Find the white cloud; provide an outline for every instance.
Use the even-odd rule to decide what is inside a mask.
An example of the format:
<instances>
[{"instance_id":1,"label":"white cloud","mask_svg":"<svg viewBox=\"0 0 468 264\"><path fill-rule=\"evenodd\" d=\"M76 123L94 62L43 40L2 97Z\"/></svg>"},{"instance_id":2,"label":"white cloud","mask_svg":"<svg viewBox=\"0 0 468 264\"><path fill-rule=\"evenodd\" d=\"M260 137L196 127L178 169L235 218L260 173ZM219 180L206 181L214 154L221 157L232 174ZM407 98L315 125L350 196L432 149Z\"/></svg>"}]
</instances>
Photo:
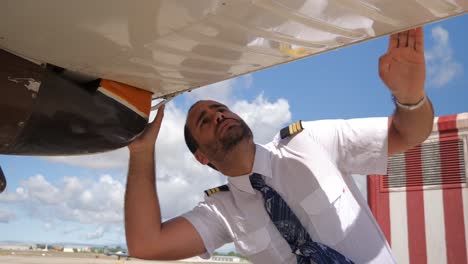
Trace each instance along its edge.
<instances>
[{"instance_id":1,"label":"white cloud","mask_svg":"<svg viewBox=\"0 0 468 264\"><path fill-rule=\"evenodd\" d=\"M86 234L88 235L85 237L89 240L93 240L98 239L103 237L105 232L104 228L101 226L97 228L98 229L91 233Z\"/></svg>"},{"instance_id":2,"label":"white cloud","mask_svg":"<svg viewBox=\"0 0 468 264\"><path fill-rule=\"evenodd\" d=\"M253 102L241 101L237 101L232 107L233 111L239 114L251 128L254 134L255 141L259 143L268 143L278 131L286 124L291 121L291 115L288 102L284 99L279 99L275 102L269 102L261 93Z\"/></svg>"},{"instance_id":3,"label":"white cloud","mask_svg":"<svg viewBox=\"0 0 468 264\"><path fill-rule=\"evenodd\" d=\"M108 175L103 175L96 181L88 181L81 186L76 185L77 178L65 178L66 185L64 190L68 190L72 189L74 191L61 195L64 199L62 203L56 208L57 216L65 220L83 223L94 223L121 224L123 219L123 214L124 184Z\"/></svg>"},{"instance_id":4,"label":"white cloud","mask_svg":"<svg viewBox=\"0 0 468 264\"><path fill-rule=\"evenodd\" d=\"M50 231L53 227L53 225L51 223L47 222L45 223L43 223L43 227L46 231Z\"/></svg>"},{"instance_id":5,"label":"white cloud","mask_svg":"<svg viewBox=\"0 0 468 264\"><path fill-rule=\"evenodd\" d=\"M31 216L45 221L44 228L48 231L52 226L51 222L58 220L63 220L88 224L92 223L121 224L123 219L123 206L124 184L109 175L101 175L98 180L82 179L75 177L63 177L61 181L55 185L51 183L42 175L37 175L31 177L26 180L21 182L18 190L21 195L21 199L16 198L18 191L15 195L10 194L8 199L5 199L0 202L9 203L15 202L20 204Z\"/></svg>"},{"instance_id":6,"label":"white cloud","mask_svg":"<svg viewBox=\"0 0 468 264\"><path fill-rule=\"evenodd\" d=\"M73 226L75 227L66 227L62 232L64 235L73 233L82 229L82 228L78 226Z\"/></svg>"},{"instance_id":7,"label":"white cloud","mask_svg":"<svg viewBox=\"0 0 468 264\"><path fill-rule=\"evenodd\" d=\"M442 87L450 82L463 72L463 67L456 59L453 53L453 50L450 44L449 32L441 26L437 26L432 29L432 37L434 40L434 46L429 49L426 53L428 80L429 85L437 87Z\"/></svg>"},{"instance_id":8,"label":"white cloud","mask_svg":"<svg viewBox=\"0 0 468 264\"><path fill-rule=\"evenodd\" d=\"M44 159L54 162L63 163L79 167L85 167L93 169L103 169L124 168L127 166L128 154L127 148L123 148L101 154L97 154L77 156L66 156L48 157L44 157Z\"/></svg>"},{"instance_id":9,"label":"white cloud","mask_svg":"<svg viewBox=\"0 0 468 264\"><path fill-rule=\"evenodd\" d=\"M16 217L16 215L12 212L1 209L0 210L0 223L7 223L15 219Z\"/></svg>"},{"instance_id":10,"label":"white cloud","mask_svg":"<svg viewBox=\"0 0 468 264\"><path fill-rule=\"evenodd\" d=\"M12 193L7 190L4 194L3 192L1 196L0 194L0 202L8 203L12 203L19 202L23 201L27 199L27 193L25 193L24 188L20 187L19 187L15 190L16 191Z\"/></svg>"},{"instance_id":11,"label":"white cloud","mask_svg":"<svg viewBox=\"0 0 468 264\"><path fill-rule=\"evenodd\" d=\"M38 175L31 177L27 180L21 183L22 188L26 189L27 195L29 199L36 200L43 205L47 205L56 204L60 203L60 197L58 196L59 192L59 189L48 182L46 180L42 175L38 174Z\"/></svg>"}]
</instances>

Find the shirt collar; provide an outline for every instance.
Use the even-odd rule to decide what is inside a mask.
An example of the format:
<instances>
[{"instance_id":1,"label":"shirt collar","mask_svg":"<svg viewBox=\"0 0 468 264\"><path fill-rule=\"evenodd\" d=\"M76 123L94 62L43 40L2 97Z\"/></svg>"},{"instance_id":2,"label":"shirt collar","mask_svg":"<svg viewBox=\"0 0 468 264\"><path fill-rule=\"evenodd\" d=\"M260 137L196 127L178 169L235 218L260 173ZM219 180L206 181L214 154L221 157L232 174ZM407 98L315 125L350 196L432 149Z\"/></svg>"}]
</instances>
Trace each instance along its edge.
<instances>
[{"instance_id":1,"label":"shirt collar","mask_svg":"<svg viewBox=\"0 0 468 264\"><path fill-rule=\"evenodd\" d=\"M253 167L251 172L245 175L230 177L228 177L228 182L236 188L242 191L250 193L255 195L255 191L251 185L249 177L251 174L256 173L263 175L263 176L272 177L271 166L271 154L269 150L264 146L256 144L256 148Z\"/></svg>"}]
</instances>

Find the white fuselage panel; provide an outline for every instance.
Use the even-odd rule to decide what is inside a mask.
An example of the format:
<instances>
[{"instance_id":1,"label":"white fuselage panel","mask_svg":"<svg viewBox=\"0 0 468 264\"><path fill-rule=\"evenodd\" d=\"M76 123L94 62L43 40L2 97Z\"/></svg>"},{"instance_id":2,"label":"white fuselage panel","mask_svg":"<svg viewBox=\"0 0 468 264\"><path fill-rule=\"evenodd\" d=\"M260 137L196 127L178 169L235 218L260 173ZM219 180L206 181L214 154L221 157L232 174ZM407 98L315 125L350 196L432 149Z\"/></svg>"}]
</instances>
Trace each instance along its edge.
<instances>
[{"instance_id":1,"label":"white fuselage panel","mask_svg":"<svg viewBox=\"0 0 468 264\"><path fill-rule=\"evenodd\" d=\"M154 92L155 98L180 91L188 90L297 59L449 17L465 13L468 9L468 0L332 0L229 0L225 1L209 0L105 0L95 1L87 0L73 1L51 0L4 0L0 12L0 47L16 54L38 62L49 63L75 71L132 85Z\"/></svg>"}]
</instances>

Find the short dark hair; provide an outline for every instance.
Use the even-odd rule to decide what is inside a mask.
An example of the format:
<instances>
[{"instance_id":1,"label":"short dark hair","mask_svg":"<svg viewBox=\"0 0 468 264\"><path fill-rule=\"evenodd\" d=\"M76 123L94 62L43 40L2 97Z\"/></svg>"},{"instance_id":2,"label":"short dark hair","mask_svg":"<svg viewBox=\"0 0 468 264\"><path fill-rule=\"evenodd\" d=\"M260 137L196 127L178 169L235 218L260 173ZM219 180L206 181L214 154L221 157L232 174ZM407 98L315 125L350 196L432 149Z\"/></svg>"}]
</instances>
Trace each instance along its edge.
<instances>
[{"instance_id":1,"label":"short dark hair","mask_svg":"<svg viewBox=\"0 0 468 264\"><path fill-rule=\"evenodd\" d=\"M188 119L188 116L190 112L194 107L196 105L200 102L202 101L200 100L199 100L192 105L187 112L187 119L185 123L184 130L184 134L185 142L192 154L194 154L198 148L198 144L192 134L189 128L187 123Z\"/></svg>"},{"instance_id":2,"label":"short dark hair","mask_svg":"<svg viewBox=\"0 0 468 264\"><path fill-rule=\"evenodd\" d=\"M184 136L185 142L192 154L196 154L195 153L199 146L192 134L192 133L189 128L187 122L186 122L184 126ZM187 118L188 116L188 115L195 105L202 101L200 100L193 104L189 109L187 113ZM219 171L218 170L215 166L210 163L207 164L207 165L215 170Z\"/></svg>"},{"instance_id":3,"label":"short dark hair","mask_svg":"<svg viewBox=\"0 0 468 264\"><path fill-rule=\"evenodd\" d=\"M198 148L198 144L192 134L187 124L185 124L184 129L184 134L185 142L192 154L194 154Z\"/></svg>"}]
</instances>

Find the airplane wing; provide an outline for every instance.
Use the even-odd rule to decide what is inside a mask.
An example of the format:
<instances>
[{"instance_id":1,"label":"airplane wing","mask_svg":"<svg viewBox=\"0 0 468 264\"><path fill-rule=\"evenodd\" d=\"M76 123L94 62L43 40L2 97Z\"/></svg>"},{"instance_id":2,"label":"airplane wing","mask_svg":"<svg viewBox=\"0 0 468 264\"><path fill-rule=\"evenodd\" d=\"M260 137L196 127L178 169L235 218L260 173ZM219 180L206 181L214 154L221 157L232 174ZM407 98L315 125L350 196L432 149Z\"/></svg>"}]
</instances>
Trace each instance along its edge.
<instances>
[{"instance_id":1,"label":"airplane wing","mask_svg":"<svg viewBox=\"0 0 468 264\"><path fill-rule=\"evenodd\" d=\"M468 9L468 0L223 0L99 0L64 1L60 0L3 0L0 12L0 86L4 95L0 100L0 153L26 155L70 155L100 152L125 146L141 133L147 122L153 98L164 98L223 80L332 50L450 17L465 14Z\"/></svg>"},{"instance_id":2,"label":"airplane wing","mask_svg":"<svg viewBox=\"0 0 468 264\"><path fill-rule=\"evenodd\" d=\"M127 84L153 92L153 98L193 89L237 76L357 43L435 21L466 13L468 9L468 0L240 0L144 0L136 2L129 0L103 0L99 1L85 0L75 2L56 0L7 0L2 2L0 13L0 47L8 51L39 63L49 63L68 70Z\"/></svg>"}]
</instances>

